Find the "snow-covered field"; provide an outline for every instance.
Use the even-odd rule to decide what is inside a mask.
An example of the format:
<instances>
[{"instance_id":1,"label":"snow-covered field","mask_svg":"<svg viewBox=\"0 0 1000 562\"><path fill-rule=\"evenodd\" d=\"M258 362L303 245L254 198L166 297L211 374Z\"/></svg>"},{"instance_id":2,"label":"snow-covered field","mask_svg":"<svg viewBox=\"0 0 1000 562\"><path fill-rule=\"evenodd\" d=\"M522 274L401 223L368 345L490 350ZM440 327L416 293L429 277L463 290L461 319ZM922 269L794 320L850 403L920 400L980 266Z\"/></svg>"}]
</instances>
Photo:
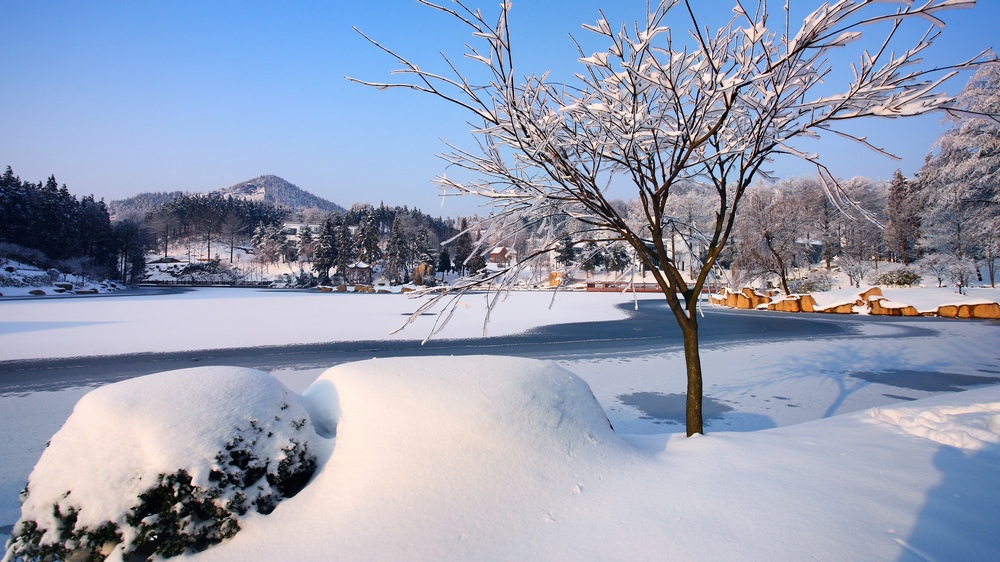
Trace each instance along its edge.
<instances>
[{"instance_id":1,"label":"snow-covered field","mask_svg":"<svg viewBox=\"0 0 1000 562\"><path fill-rule=\"evenodd\" d=\"M983 560L1000 558L1000 415L1000 322L916 318L884 320L852 316L862 336L719 345L703 350L708 435L687 439L676 421L684 388L682 356L674 351L554 357L551 363L492 357L382 359L324 370L272 372L290 388L311 398L313 421L336 422L336 437L322 441L320 467L309 486L268 515L247 515L236 538L196 556L207 560L324 559L414 559ZM389 338L422 339L436 317L428 316L395 336L388 336L416 303L398 295L334 295L215 289L148 297L104 297L0 302L0 360ZM17 519L16 494L48 439L88 388L0 398L0 530ZM560 293L550 311L548 293L517 292L493 312L490 335L514 333L542 324L622 318L614 303L631 303L631 295ZM441 336L466 337L482 333L483 300L472 297ZM896 301L957 300L955 293L914 290L886 295ZM996 291L973 296L995 300Z\"/></svg>"}]
</instances>

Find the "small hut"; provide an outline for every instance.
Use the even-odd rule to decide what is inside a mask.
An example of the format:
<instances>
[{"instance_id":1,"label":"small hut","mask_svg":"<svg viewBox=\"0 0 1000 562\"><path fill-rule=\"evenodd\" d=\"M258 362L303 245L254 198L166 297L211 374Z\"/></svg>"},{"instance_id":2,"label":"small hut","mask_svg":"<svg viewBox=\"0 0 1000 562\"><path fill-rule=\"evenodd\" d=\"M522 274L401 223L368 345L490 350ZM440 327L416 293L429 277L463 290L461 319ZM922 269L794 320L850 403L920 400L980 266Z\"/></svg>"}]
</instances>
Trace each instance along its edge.
<instances>
[{"instance_id":1,"label":"small hut","mask_svg":"<svg viewBox=\"0 0 1000 562\"><path fill-rule=\"evenodd\" d=\"M508 267L516 258L516 251L511 248L499 246L493 249L490 253L490 262L500 267Z\"/></svg>"}]
</instances>

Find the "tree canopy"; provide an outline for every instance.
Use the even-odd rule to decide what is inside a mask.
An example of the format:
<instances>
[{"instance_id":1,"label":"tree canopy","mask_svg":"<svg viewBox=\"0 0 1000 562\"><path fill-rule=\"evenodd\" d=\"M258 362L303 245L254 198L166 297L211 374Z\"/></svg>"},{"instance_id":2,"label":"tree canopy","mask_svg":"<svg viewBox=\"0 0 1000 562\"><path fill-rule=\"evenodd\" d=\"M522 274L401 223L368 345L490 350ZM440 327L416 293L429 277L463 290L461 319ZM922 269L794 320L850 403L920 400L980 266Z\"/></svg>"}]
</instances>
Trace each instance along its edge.
<instances>
[{"instance_id":1,"label":"tree canopy","mask_svg":"<svg viewBox=\"0 0 1000 562\"><path fill-rule=\"evenodd\" d=\"M650 7L643 21L615 27L603 17L584 28L607 47L601 51L579 53L580 68L570 85L541 74L526 73L516 64L509 25L511 4L505 1L493 19L457 0L451 7L420 0L427 6L450 16L474 36L461 61L446 57L440 71L413 61L371 38L367 40L396 59L405 82L355 81L381 89L403 88L432 95L470 111L479 150L455 149L443 157L450 167L470 173L438 178L444 193L477 195L491 200L497 213L491 229L513 242L539 232L549 232L512 267L471 281L457 289L489 281L513 282L527 261L556 249L562 235L552 225L569 217L586 226L582 240L605 244L625 241L655 277L684 336L687 371L687 434L702 433L702 376L698 345L697 297L731 236L744 193L756 178L767 178L765 164L776 155L792 155L815 165L833 202L844 207L850 203L819 157L796 148L799 140L827 133L850 138L880 153L887 152L844 128L844 123L864 117L908 117L939 110L963 111L952 98L939 91L940 83L960 68L971 68L993 58L988 52L938 69L918 64L944 24L938 16L949 9L973 6L975 1L945 0L896 4L870 0L841 0L823 5L800 22L771 15L766 1L736 2L731 19L714 32L703 26L691 0L665 0ZM676 187L689 182L706 183L714 193L711 223L704 235L704 266L690 284L664 244L674 221L665 211ZM829 55L833 49L855 49L854 77L839 91L817 88L832 70ZM644 221L632 223L608 196L608 186L617 181L632 186ZM930 23L930 31L913 43L899 45L900 28L910 23ZM665 21L675 10L688 17L690 32L677 34Z\"/></svg>"}]
</instances>

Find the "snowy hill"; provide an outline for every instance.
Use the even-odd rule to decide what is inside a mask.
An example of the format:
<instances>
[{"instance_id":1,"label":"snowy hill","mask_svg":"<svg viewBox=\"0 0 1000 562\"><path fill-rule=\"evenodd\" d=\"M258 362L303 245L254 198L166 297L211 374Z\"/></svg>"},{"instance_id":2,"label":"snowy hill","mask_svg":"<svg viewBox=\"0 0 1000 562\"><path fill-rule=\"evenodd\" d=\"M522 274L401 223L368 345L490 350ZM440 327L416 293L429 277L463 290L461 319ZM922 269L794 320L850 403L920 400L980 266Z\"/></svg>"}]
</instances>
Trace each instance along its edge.
<instances>
[{"instance_id":1,"label":"snowy hill","mask_svg":"<svg viewBox=\"0 0 1000 562\"><path fill-rule=\"evenodd\" d=\"M213 191L222 195L252 200L269 202L277 206L293 209L314 208L329 212L344 212L344 208L334 203L321 198L300 188L281 178L273 175L262 175L262 176L227 187Z\"/></svg>"},{"instance_id":2,"label":"snowy hill","mask_svg":"<svg viewBox=\"0 0 1000 562\"><path fill-rule=\"evenodd\" d=\"M326 212L344 212L344 208L337 204L319 197L277 176L271 175L263 175L253 179L211 191L225 196L271 203L275 206L295 210L316 208ZM113 220L125 216L144 216L148 212L186 193L175 190L175 192L151 192L141 193L126 199L111 201L109 205Z\"/></svg>"}]
</instances>

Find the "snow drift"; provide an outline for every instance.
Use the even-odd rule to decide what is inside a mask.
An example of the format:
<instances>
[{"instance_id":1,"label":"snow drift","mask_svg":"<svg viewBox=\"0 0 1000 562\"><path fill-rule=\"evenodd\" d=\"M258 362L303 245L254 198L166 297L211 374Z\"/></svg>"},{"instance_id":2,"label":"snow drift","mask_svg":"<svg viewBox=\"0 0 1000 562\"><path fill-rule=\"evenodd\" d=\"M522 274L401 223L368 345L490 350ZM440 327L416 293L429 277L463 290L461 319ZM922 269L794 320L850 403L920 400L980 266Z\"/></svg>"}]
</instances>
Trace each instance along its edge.
<instances>
[{"instance_id":1,"label":"snow drift","mask_svg":"<svg viewBox=\"0 0 1000 562\"><path fill-rule=\"evenodd\" d=\"M1000 554L1000 491L994 483L1000 468L997 440L1000 387L991 387L772 430L684 438L679 435L618 436L585 382L558 366L527 359L479 356L380 359L337 366L326 371L298 398L267 377L238 369L220 369L244 381L235 394L204 371L168 373L106 387L85 398L33 472L23 518L45 519L45 504L36 498L57 498L74 482L69 498L85 497L106 515L85 515L95 522L132 505L141 487L123 476L125 466L150 477L177 465L190 467L193 481L203 482L213 469L212 453L226 442L212 428L227 428L251 415L287 404L310 417L301 429L316 454L316 471L306 488L268 513L250 510L239 519L240 533L192 556L199 560L505 560L548 559L787 560L812 558L849 560L996 559ZM210 405L204 417L188 422L144 403L165 404L170 379L189 390L173 403ZM119 458L105 452L120 438L134 445ZM107 407L124 405L126 416L105 419ZM139 450L167 441L162 457ZM190 446L166 438L193 434ZM89 488L81 480L92 470Z\"/></svg>"}]
</instances>

